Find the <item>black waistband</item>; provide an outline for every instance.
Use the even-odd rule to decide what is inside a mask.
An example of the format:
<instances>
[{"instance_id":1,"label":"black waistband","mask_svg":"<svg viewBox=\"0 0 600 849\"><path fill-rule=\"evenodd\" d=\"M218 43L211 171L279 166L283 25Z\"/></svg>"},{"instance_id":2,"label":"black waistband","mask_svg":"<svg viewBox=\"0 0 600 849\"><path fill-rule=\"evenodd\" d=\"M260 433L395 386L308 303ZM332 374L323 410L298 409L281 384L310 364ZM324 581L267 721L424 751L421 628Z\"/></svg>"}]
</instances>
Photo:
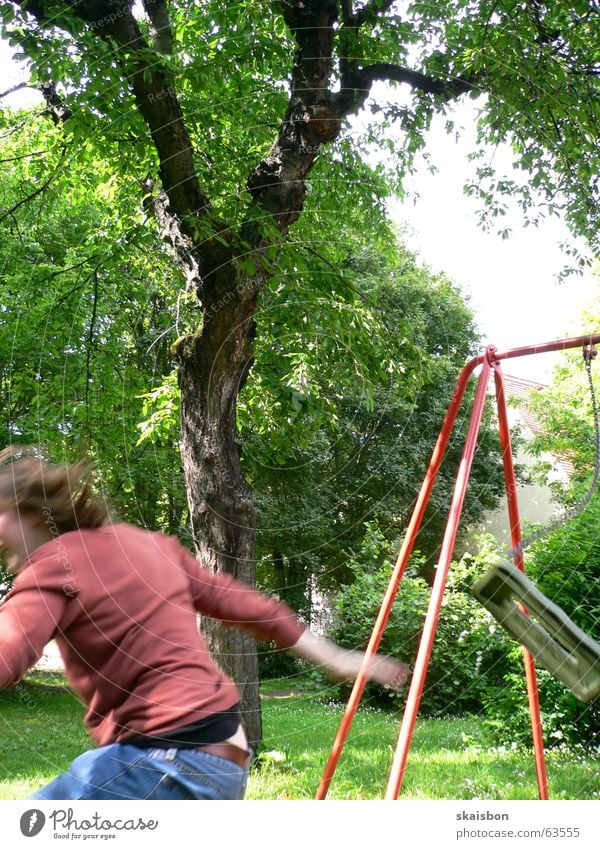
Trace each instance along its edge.
<instances>
[{"instance_id":1,"label":"black waistband","mask_svg":"<svg viewBox=\"0 0 600 849\"><path fill-rule=\"evenodd\" d=\"M130 738L124 741L141 747L170 748L191 748L201 745L223 742L235 734L241 721L239 703L227 710L211 715L197 723L165 731L158 735L147 735Z\"/></svg>"}]
</instances>

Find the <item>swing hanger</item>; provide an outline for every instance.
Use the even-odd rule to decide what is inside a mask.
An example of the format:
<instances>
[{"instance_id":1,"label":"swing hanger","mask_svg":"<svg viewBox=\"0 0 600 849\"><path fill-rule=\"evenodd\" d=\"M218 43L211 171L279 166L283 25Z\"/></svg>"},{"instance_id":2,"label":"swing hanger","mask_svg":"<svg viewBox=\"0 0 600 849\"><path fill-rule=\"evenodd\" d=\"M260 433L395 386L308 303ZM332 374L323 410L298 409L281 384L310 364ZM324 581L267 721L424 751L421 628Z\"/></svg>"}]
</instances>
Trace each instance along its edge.
<instances>
[{"instance_id":1,"label":"swing hanger","mask_svg":"<svg viewBox=\"0 0 600 849\"><path fill-rule=\"evenodd\" d=\"M583 356L586 366L591 363L592 360L596 358L597 354L597 350L595 344L583 345Z\"/></svg>"}]
</instances>

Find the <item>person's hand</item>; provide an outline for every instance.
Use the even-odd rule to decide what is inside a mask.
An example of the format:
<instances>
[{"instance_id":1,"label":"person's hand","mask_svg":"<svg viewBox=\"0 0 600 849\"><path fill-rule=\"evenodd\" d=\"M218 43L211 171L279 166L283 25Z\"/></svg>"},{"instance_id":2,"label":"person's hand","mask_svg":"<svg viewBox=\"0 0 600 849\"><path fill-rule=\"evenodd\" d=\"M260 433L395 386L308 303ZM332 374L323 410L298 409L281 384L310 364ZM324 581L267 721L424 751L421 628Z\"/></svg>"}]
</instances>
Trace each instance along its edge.
<instances>
[{"instance_id":1,"label":"person's hand","mask_svg":"<svg viewBox=\"0 0 600 849\"><path fill-rule=\"evenodd\" d=\"M375 655L371 658L367 667L367 675L371 680L375 681L383 686L389 687L395 690L399 690L405 686L408 678L410 669L408 665L388 656Z\"/></svg>"},{"instance_id":2,"label":"person's hand","mask_svg":"<svg viewBox=\"0 0 600 849\"><path fill-rule=\"evenodd\" d=\"M409 672L409 666L388 656L374 655L369 660L365 669L365 674L368 679L387 687L397 690L401 689L406 683ZM335 651L330 659L323 665L330 676L336 680L352 680L357 676L362 667L365 656L363 652L344 650L337 646L334 646Z\"/></svg>"},{"instance_id":3,"label":"person's hand","mask_svg":"<svg viewBox=\"0 0 600 849\"><path fill-rule=\"evenodd\" d=\"M315 636L307 629L292 649L293 653L299 655L324 671L333 679L342 681L355 679L361 669L366 653L341 648L327 639ZM409 669L407 665L387 656L375 655L369 659L365 670L367 678L387 687L397 690L404 686L408 677Z\"/></svg>"}]
</instances>

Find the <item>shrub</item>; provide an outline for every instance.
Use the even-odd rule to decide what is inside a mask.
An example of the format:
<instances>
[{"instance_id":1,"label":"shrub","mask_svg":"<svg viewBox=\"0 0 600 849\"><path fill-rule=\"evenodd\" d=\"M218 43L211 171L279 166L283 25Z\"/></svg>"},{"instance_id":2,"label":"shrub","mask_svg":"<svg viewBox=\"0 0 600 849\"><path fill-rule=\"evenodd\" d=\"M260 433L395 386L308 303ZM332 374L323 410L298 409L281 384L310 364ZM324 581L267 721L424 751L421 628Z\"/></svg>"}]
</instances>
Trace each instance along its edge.
<instances>
[{"instance_id":1,"label":"shrub","mask_svg":"<svg viewBox=\"0 0 600 849\"><path fill-rule=\"evenodd\" d=\"M0 561L0 601L7 595L14 581L14 574Z\"/></svg>"},{"instance_id":2,"label":"shrub","mask_svg":"<svg viewBox=\"0 0 600 849\"><path fill-rule=\"evenodd\" d=\"M288 652L278 648L277 644L273 642L258 642L258 667L260 679L265 680L295 676L299 673L300 665L300 661Z\"/></svg>"},{"instance_id":3,"label":"shrub","mask_svg":"<svg viewBox=\"0 0 600 849\"><path fill-rule=\"evenodd\" d=\"M596 747L600 745L600 705L598 699L587 705L580 702L559 682L543 669L537 668L537 677L540 702L540 712L545 746L549 748L562 745ZM522 649L514 642L509 651L509 670L504 676L503 685L489 688L485 698L486 723L491 730L496 742L504 744L514 742L531 744L531 725L526 692Z\"/></svg>"},{"instance_id":4,"label":"shrub","mask_svg":"<svg viewBox=\"0 0 600 849\"><path fill-rule=\"evenodd\" d=\"M506 669L506 649L508 641L486 612L466 591L473 572L482 571L483 561L489 559L489 545L478 559L466 554L461 562L452 566L442 607L421 705L422 712L429 714L451 714L482 709L488 687L501 681ZM356 579L340 593L334 608L334 621L330 634L335 641L348 648L364 648L368 641L388 583L392 565L385 561L381 567L361 562L360 556L350 564ZM414 664L431 590L424 580L417 576L419 563L415 560L403 579L379 650ZM389 695L385 698L399 701L404 695Z\"/></svg>"},{"instance_id":5,"label":"shrub","mask_svg":"<svg viewBox=\"0 0 600 849\"><path fill-rule=\"evenodd\" d=\"M563 608L578 626L595 638L600 640L600 532L600 496L596 496L581 515L565 523L550 535L531 546L526 562L527 574L548 597Z\"/></svg>"}]
</instances>

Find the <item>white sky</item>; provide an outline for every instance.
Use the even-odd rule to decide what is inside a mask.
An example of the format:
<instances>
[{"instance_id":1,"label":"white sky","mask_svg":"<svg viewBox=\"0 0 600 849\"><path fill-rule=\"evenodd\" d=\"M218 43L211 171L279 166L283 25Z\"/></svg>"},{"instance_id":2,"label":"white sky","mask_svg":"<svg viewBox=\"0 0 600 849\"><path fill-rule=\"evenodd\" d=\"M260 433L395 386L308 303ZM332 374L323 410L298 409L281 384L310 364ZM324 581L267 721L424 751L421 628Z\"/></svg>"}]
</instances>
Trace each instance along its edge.
<instances>
[{"instance_id":1,"label":"white sky","mask_svg":"<svg viewBox=\"0 0 600 849\"><path fill-rule=\"evenodd\" d=\"M397 220L408 224L413 234L408 243L433 270L446 272L469 295L485 344L492 343L500 350L590 333L592 328L582 326L580 311L593 297L597 286L590 271L558 283L556 277L570 259L559 247L569 236L566 226L560 219L548 220L538 227L524 227L519 210L512 210L500 220L499 226L511 226L512 236L505 241L494 232L485 233L477 225L478 201L465 195L462 189L468 175L474 174L474 165L466 159L475 133L467 131L459 142L444 132L442 119L434 123L430 137L429 152L439 172L433 177L423 166L408 187L421 197L414 205L410 200L393 205L392 214ZM504 365L504 372L547 382L557 355L546 355L511 360ZM474 127L474 106L470 100L458 113L465 127ZM493 159L509 169L510 152L499 150Z\"/></svg>"},{"instance_id":2,"label":"white sky","mask_svg":"<svg viewBox=\"0 0 600 849\"><path fill-rule=\"evenodd\" d=\"M409 191L418 193L419 200L393 203L390 210L395 220L409 225L409 245L434 271L444 271L469 295L484 342L494 344L500 350L592 332L593 328L583 327L579 318L583 305L593 297L596 287L591 271L558 284L555 278L568 259L559 246L568 236L565 225L556 218L537 228L524 226L518 211L502 219L502 226L511 226L513 234L507 241L492 233L484 233L477 225L477 202L463 194L463 184L475 168L467 159L467 153L473 148L475 104L468 100L457 113L456 124L465 127L459 141L444 132L442 119L434 123L427 148L438 171L433 177L423 165L408 185ZM506 373L548 382L555 355L538 355L505 363ZM0 91L6 90L23 78L23 72L10 59L12 51L5 42L0 41ZM40 103L40 95L25 90L5 99L3 104ZM495 151L494 160L509 168L509 152Z\"/></svg>"}]
</instances>

